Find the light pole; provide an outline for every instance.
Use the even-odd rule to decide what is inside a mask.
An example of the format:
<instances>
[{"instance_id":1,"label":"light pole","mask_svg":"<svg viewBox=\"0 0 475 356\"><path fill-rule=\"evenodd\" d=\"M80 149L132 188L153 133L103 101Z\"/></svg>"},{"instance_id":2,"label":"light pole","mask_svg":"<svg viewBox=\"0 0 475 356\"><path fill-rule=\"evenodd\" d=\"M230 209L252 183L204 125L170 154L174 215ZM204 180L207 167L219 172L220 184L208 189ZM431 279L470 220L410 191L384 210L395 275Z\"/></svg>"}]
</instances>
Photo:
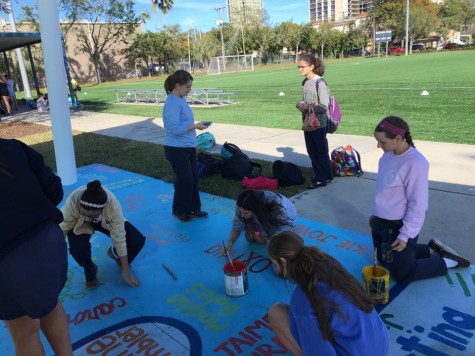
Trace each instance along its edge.
<instances>
[{"instance_id":1,"label":"light pole","mask_svg":"<svg viewBox=\"0 0 475 356\"><path fill-rule=\"evenodd\" d=\"M216 20L216 24L219 26L220 30L221 39L222 51L222 59L224 71L225 69L225 51L224 42L222 26L223 28L223 22L221 18L221 11L226 7L218 7L213 9L216 10L218 15L218 20Z\"/></svg>"},{"instance_id":2,"label":"light pole","mask_svg":"<svg viewBox=\"0 0 475 356\"><path fill-rule=\"evenodd\" d=\"M408 48L409 36L409 6L410 0L406 0L406 32L405 37L406 35L405 48L405 56L408 56L408 52L409 46Z\"/></svg>"},{"instance_id":3,"label":"light pole","mask_svg":"<svg viewBox=\"0 0 475 356\"><path fill-rule=\"evenodd\" d=\"M20 48L15 49L19 67L23 85L24 90L24 94L26 98L31 98L32 96L30 87L27 74L25 67L23 55ZM10 0L6 3L7 7L7 12L9 17L11 29L12 32L17 32L15 21L12 9Z\"/></svg>"},{"instance_id":4,"label":"light pole","mask_svg":"<svg viewBox=\"0 0 475 356\"><path fill-rule=\"evenodd\" d=\"M190 74L192 72L191 68L192 70L191 61L191 57L190 40L190 30L188 27L188 58L189 70Z\"/></svg>"},{"instance_id":5,"label":"light pole","mask_svg":"<svg viewBox=\"0 0 475 356\"><path fill-rule=\"evenodd\" d=\"M244 31L244 25L245 24L241 23L241 32L242 36L243 50L243 54L245 58L246 55L245 46Z\"/></svg>"}]
</instances>

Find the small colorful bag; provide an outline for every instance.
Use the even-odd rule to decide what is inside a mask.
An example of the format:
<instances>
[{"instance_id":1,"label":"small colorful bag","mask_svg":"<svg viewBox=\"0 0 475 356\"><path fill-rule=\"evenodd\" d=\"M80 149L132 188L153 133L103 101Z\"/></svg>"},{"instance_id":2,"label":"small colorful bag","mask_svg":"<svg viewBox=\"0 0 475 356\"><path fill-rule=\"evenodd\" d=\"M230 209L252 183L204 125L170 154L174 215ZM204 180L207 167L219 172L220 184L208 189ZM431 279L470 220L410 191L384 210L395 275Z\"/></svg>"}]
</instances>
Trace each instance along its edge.
<instances>
[{"instance_id":1,"label":"small colorful bag","mask_svg":"<svg viewBox=\"0 0 475 356\"><path fill-rule=\"evenodd\" d=\"M362 169L361 164L360 154L350 144L345 146L340 146L335 149L331 152L332 168L334 176L360 176L364 173Z\"/></svg>"}]
</instances>

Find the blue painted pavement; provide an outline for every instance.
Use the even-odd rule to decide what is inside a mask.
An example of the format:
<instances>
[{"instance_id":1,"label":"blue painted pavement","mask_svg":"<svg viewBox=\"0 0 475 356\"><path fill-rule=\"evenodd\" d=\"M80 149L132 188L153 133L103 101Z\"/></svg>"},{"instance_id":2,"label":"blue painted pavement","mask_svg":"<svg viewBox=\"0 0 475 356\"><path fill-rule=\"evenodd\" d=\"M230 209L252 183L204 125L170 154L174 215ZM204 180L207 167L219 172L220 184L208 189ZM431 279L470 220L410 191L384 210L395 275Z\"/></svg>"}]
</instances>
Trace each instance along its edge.
<instances>
[{"instance_id":1,"label":"blue painted pavement","mask_svg":"<svg viewBox=\"0 0 475 356\"><path fill-rule=\"evenodd\" d=\"M114 261L107 257L106 252L111 243L109 238L99 233L93 236L93 255L98 268L99 288L91 291L85 289L82 269L70 258L67 284L60 297L68 314L75 355L274 355L287 353L271 330L266 314L269 307L276 301L288 302L293 289L292 284L274 276L270 260L266 256L265 246L247 243L242 236L236 243L231 253L233 259L248 262L248 294L238 297L231 297L225 294L223 268L226 261L220 254L222 242L227 240L234 211L234 201L202 193L203 208L211 215L206 219L195 219L190 223L182 223L171 215L173 185L144 176L103 165L92 165L78 169L78 184L65 187L65 197L77 187L95 179L101 180L104 186L114 192L122 204L124 215L148 238L144 248L132 265L133 274L141 280L142 286L133 289L120 281L121 273ZM475 355L475 273L472 265L470 269L453 269L444 277L417 282L407 286L391 283L390 302L385 305L378 305L378 309L389 330L391 337L390 355ZM370 237L298 217L298 232L309 245L315 245L336 257L361 281L361 268L372 264L373 252ZM13 347L6 328L0 328L0 346L3 355L13 355ZM176 276L176 281L161 264L168 267ZM46 354L51 355L49 347Z\"/></svg>"}]
</instances>

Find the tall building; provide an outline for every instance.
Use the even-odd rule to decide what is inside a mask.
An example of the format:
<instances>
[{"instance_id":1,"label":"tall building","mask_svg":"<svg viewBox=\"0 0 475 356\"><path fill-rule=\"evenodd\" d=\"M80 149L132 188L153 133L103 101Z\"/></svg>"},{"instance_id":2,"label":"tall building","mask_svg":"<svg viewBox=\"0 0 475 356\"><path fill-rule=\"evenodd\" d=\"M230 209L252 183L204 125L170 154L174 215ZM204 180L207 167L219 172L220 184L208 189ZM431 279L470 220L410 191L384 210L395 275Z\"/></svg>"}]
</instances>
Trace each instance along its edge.
<instances>
[{"instance_id":1,"label":"tall building","mask_svg":"<svg viewBox=\"0 0 475 356\"><path fill-rule=\"evenodd\" d=\"M309 18L310 22L331 22L358 17L363 14L367 14L372 5L372 0L309 0Z\"/></svg>"},{"instance_id":2,"label":"tall building","mask_svg":"<svg viewBox=\"0 0 475 356\"><path fill-rule=\"evenodd\" d=\"M263 0L227 0L227 7L229 22L232 23L250 22L254 21L263 22Z\"/></svg>"}]
</instances>

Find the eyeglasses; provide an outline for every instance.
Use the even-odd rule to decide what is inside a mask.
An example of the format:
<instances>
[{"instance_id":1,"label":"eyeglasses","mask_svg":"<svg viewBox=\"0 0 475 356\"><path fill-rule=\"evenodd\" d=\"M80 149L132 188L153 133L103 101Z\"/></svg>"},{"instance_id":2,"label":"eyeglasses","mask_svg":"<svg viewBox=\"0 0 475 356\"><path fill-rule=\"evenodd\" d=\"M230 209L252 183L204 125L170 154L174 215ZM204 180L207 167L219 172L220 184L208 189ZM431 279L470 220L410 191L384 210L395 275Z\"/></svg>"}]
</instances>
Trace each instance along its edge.
<instances>
[{"instance_id":1,"label":"eyeglasses","mask_svg":"<svg viewBox=\"0 0 475 356\"><path fill-rule=\"evenodd\" d=\"M299 70L310 66L311 65L308 65L304 66L297 66L297 67Z\"/></svg>"}]
</instances>

